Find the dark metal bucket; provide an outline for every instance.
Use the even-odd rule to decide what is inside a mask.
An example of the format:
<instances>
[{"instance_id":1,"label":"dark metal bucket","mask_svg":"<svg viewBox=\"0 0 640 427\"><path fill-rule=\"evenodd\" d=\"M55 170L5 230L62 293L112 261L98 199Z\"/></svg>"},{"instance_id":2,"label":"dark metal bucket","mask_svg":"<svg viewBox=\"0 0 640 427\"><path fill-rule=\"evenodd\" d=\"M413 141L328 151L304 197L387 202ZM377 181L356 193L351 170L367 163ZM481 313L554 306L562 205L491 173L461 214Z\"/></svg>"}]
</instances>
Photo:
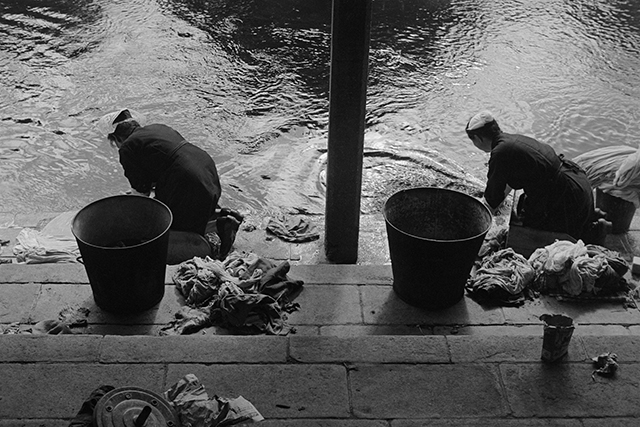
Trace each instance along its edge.
<instances>
[{"instance_id":1,"label":"dark metal bucket","mask_svg":"<svg viewBox=\"0 0 640 427\"><path fill-rule=\"evenodd\" d=\"M71 227L79 248L82 260L86 270L96 304L106 311L121 313L132 313L147 310L160 302L164 295L166 265L169 237L169 228L172 222L172 215L170 209L160 201L147 197L131 195L111 196L94 202L79 211L73 219Z\"/></svg>"},{"instance_id":2,"label":"dark metal bucket","mask_svg":"<svg viewBox=\"0 0 640 427\"><path fill-rule=\"evenodd\" d=\"M452 190L428 187L398 191L385 202L384 212L393 276L393 289L402 300L411 305L423 308L434 309L445 308L455 304L463 297L465 285L485 236L492 224L492 216L488 208L480 201L464 193Z\"/></svg>"},{"instance_id":3,"label":"dark metal bucket","mask_svg":"<svg viewBox=\"0 0 640 427\"><path fill-rule=\"evenodd\" d=\"M622 234L628 232L636 211L634 203L607 193L598 188L596 191L596 207L600 209L606 213L606 219L612 223L611 234Z\"/></svg>"}]
</instances>

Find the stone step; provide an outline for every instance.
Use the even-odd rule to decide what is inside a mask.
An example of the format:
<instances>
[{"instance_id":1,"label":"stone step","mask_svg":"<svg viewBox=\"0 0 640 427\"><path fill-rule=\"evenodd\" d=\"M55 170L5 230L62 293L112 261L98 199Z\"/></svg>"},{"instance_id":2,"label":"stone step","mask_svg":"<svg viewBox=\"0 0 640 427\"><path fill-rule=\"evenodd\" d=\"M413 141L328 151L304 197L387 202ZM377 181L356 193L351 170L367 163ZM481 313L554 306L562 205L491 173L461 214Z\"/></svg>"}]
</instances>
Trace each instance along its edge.
<instances>
[{"instance_id":1,"label":"stone step","mask_svg":"<svg viewBox=\"0 0 640 427\"><path fill-rule=\"evenodd\" d=\"M638 379L640 375L640 337L618 336L576 336L571 341L567 357L556 364L546 364L540 361L542 337L403 336L325 337L209 336L139 337L72 335L44 336L0 335L0 425L46 426L61 427L76 413L84 399L99 385L134 386L161 393L186 374L196 374L209 393L231 398L241 395L252 403L265 418L263 426L372 426L415 427L423 425L560 426L632 425L640 415L637 399ZM616 352L620 367L613 378L594 376L591 358L605 352Z\"/></svg>"}]
</instances>

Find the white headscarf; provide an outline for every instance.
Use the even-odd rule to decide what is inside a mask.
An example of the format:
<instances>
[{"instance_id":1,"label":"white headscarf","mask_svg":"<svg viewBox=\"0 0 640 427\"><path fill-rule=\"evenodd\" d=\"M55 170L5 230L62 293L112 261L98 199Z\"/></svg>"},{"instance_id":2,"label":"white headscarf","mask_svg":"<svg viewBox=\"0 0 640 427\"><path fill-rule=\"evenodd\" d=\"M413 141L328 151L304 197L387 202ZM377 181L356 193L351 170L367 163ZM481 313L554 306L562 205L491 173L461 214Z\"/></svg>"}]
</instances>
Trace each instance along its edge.
<instances>
[{"instance_id":1,"label":"white headscarf","mask_svg":"<svg viewBox=\"0 0 640 427\"><path fill-rule=\"evenodd\" d=\"M467 126L467 130L469 131L478 129L491 122L495 120L493 116L489 111L485 110L478 113L471 118Z\"/></svg>"},{"instance_id":2,"label":"white headscarf","mask_svg":"<svg viewBox=\"0 0 640 427\"><path fill-rule=\"evenodd\" d=\"M140 113L134 110L127 108L123 108L107 114L103 116L97 121L96 126L99 132L101 133L106 137L111 133L115 131L117 124L122 122L122 121L114 124L113 122L124 110L128 110L133 118L128 120L134 120L138 122L141 126L145 126L145 117Z\"/></svg>"}]
</instances>

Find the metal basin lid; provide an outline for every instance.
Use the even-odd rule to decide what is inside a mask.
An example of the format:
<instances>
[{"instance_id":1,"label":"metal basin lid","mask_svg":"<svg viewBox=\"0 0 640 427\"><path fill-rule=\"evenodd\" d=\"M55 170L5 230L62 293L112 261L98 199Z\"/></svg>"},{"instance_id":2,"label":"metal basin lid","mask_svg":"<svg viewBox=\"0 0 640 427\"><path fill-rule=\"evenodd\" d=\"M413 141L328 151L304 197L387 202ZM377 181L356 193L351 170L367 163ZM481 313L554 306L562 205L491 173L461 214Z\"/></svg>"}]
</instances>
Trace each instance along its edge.
<instances>
[{"instance_id":1,"label":"metal basin lid","mask_svg":"<svg viewBox=\"0 0 640 427\"><path fill-rule=\"evenodd\" d=\"M99 427L179 427L178 417L175 411L163 397L151 391L136 387L121 387L113 390L103 396L96 406L94 413L94 424Z\"/></svg>"}]
</instances>

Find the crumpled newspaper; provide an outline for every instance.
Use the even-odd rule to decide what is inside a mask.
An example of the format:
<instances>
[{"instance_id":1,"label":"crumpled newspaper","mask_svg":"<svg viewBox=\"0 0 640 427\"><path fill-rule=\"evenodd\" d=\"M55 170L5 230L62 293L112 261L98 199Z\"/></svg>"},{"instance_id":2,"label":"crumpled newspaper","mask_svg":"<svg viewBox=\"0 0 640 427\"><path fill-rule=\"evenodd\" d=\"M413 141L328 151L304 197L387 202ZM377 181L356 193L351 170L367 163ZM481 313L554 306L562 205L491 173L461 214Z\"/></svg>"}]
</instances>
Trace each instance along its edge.
<instances>
[{"instance_id":1,"label":"crumpled newspaper","mask_svg":"<svg viewBox=\"0 0 640 427\"><path fill-rule=\"evenodd\" d=\"M594 370L592 374L592 378L595 382L595 374L603 376L613 376L618 368L617 359L617 354L609 352L607 352L592 358L593 363L598 369Z\"/></svg>"},{"instance_id":2,"label":"crumpled newspaper","mask_svg":"<svg viewBox=\"0 0 640 427\"><path fill-rule=\"evenodd\" d=\"M237 424L243 422L257 422L265 419L249 401L240 396L234 399L229 399L217 396L210 399L204 387L194 374L187 374L164 393L164 397L169 401L178 413L181 426L186 427L220 427Z\"/></svg>"}]
</instances>

